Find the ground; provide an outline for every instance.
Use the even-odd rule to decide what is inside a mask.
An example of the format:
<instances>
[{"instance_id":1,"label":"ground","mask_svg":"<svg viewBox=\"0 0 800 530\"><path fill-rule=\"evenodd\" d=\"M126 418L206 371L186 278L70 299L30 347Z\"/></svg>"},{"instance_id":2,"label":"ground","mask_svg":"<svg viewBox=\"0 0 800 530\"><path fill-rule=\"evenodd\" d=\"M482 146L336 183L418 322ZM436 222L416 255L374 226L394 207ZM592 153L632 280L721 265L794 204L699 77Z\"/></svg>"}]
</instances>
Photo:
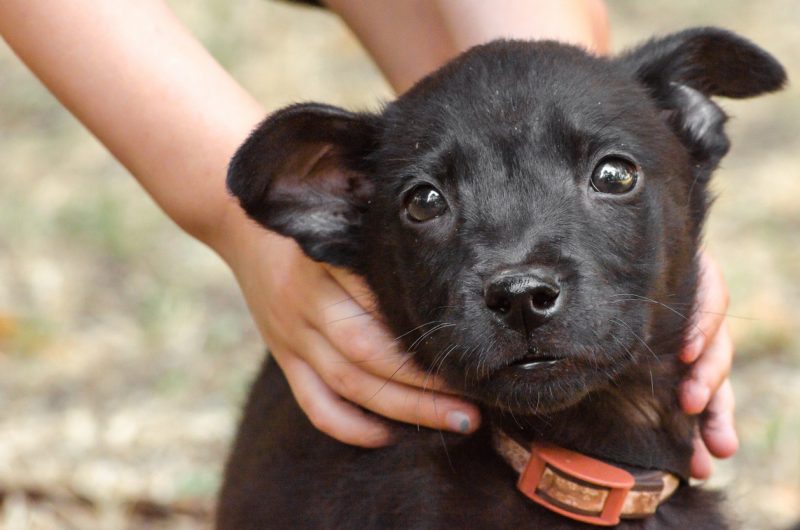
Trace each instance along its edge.
<instances>
[{"instance_id":1,"label":"ground","mask_svg":"<svg viewBox=\"0 0 800 530\"><path fill-rule=\"evenodd\" d=\"M0 44L0 437L0 528L208 528L221 468L244 393L262 355L262 347L230 273L214 254L179 231L150 201L134 181L80 125L61 108L4 45ZM796 167L800 98L792 85L784 93L750 102L721 102L730 115L733 147L713 185L719 195L707 231L708 246L723 266L732 295L728 321L738 345L733 380L738 401L737 419L743 447L733 460L718 463L710 485L728 489L731 509L747 528L783 528L800 518L800 322L800 206L800 181ZM318 10L259 0L170 0L170 4L226 68L270 109L303 100L318 100L353 108L372 109L393 96L352 36L335 17ZM800 6L796 1L714 2L617 0L611 3L613 47L618 50L651 35L698 25L718 25L740 32L774 53L787 67L791 79L800 77Z\"/></svg>"}]
</instances>

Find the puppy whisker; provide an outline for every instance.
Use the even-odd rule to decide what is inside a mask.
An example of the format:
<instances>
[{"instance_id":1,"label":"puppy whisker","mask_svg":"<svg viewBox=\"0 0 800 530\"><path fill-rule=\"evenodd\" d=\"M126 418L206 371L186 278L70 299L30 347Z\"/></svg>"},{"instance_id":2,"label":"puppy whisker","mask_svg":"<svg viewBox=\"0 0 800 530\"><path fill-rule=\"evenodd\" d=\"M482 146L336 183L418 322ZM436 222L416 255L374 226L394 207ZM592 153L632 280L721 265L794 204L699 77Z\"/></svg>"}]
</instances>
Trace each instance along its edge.
<instances>
[{"instance_id":1,"label":"puppy whisker","mask_svg":"<svg viewBox=\"0 0 800 530\"><path fill-rule=\"evenodd\" d=\"M395 360L399 357L401 357L404 355L401 353L391 355L382 357L371 357L367 359L355 360L347 359L340 361L336 362L340 363L355 365L360 365L375 362L390 362Z\"/></svg>"},{"instance_id":2,"label":"puppy whisker","mask_svg":"<svg viewBox=\"0 0 800 530\"><path fill-rule=\"evenodd\" d=\"M628 294L611 295L617 299L610 302L640 301L643 302L652 303L665 308L681 318L698 330L698 332L706 336L706 333L689 317L669 305L653 299L643 296L630 293ZM628 297L630 298L618 298L624 296Z\"/></svg>"},{"instance_id":3,"label":"puppy whisker","mask_svg":"<svg viewBox=\"0 0 800 530\"><path fill-rule=\"evenodd\" d=\"M625 322L620 319L614 317L610 320L624 326L628 329L635 338L639 340L652 355L660 364L661 360L644 340Z\"/></svg>"},{"instance_id":4,"label":"puppy whisker","mask_svg":"<svg viewBox=\"0 0 800 530\"><path fill-rule=\"evenodd\" d=\"M360 294L356 295L350 295L345 298L330 304L322 308L323 311L349 301L356 301L357 298L361 298L368 297L372 296L371 293L365 293Z\"/></svg>"},{"instance_id":5,"label":"puppy whisker","mask_svg":"<svg viewBox=\"0 0 800 530\"><path fill-rule=\"evenodd\" d=\"M374 315L374 314L378 314L378 310L368 310L363 312L355 314L325 322L326 325L334 324L340 322L355 318Z\"/></svg>"},{"instance_id":6,"label":"puppy whisker","mask_svg":"<svg viewBox=\"0 0 800 530\"><path fill-rule=\"evenodd\" d=\"M412 358L410 355L400 365L383 383L364 403L365 404L369 402L382 390L392 381L396 374L400 372L402 369Z\"/></svg>"},{"instance_id":7,"label":"puppy whisker","mask_svg":"<svg viewBox=\"0 0 800 530\"><path fill-rule=\"evenodd\" d=\"M373 356L366 359L358 360L352 360L348 359L341 362L345 362L355 365L383 361L393 361L400 357L408 355L406 352L397 352L388 356L382 357ZM402 338L419 329L429 325L443 323L440 321L430 321L414 328L411 330L398 336L391 341L392 345L398 343ZM411 358L410 354L404 361L401 366L405 365ZM391 345L385 348L376 353L383 353L391 347Z\"/></svg>"},{"instance_id":8,"label":"puppy whisker","mask_svg":"<svg viewBox=\"0 0 800 530\"><path fill-rule=\"evenodd\" d=\"M416 346L422 342L425 338L429 337L434 333L448 327L455 327L455 324L444 322L439 324L433 328L429 330L424 333L419 337L409 346L408 351L410 352L414 350Z\"/></svg>"},{"instance_id":9,"label":"puppy whisker","mask_svg":"<svg viewBox=\"0 0 800 530\"><path fill-rule=\"evenodd\" d=\"M414 332L420 329L433 324L441 324L446 322L438 320L431 320L416 327L394 338L392 342L396 342Z\"/></svg>"},{"instance_id":10,"label":"puppy whisker","mask_svg":"<svg viewBox=\"0 0 800 530\"><path fill-rule=\"evenodd\" d=\"M623 344L615 334L611 333L610 334L611 338L621 347L623 348L627 355L631 360L635 362L636 359L634 354L632 353L628 347Z\"/></svg>"},{"instance_id":11,"label":"puppy whisker","mask_svg":"<svg viewBox=\"0 0 800 530\"><path fill-rule=\"evenodd\" d=\"M675 302L667 304L648 299L646 300L639 295L629 294L621 294L610 295L611 297L630 296L635 296L638 298L632 299L621 299L611 300L607 303L611 303L627 301L648 301L662 305L669 309L676 307L684 307L691 308L697 304L693 303L683 303ZM692 312L700 314L710 314L722 316L729 318L753 321L763 320L761 318L734 314L726 312L709 311L696 308ZM687 318L684 313L683 317Z\"/></svg>"}]
</instances>

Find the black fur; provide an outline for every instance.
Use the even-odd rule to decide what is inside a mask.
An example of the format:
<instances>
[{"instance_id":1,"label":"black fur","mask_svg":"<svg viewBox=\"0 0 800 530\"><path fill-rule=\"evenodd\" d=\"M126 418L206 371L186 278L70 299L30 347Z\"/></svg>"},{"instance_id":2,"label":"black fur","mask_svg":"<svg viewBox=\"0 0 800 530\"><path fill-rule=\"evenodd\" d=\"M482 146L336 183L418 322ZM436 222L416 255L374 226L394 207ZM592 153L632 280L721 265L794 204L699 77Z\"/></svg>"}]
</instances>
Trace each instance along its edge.
<instances>
[{"instance_id":1,"label":"black fur","mask_svg":"<svg viewBox=\"0 0 800 530\"><path fill-rule=\"evenodd\" d=\"M514 473L494 452L488 440L488 425L497 424L531 440L548 441L620 464L670 470L687 478L695 420L680 412L675 389L685 370L676 359L689 329L696 285L698 239L707 207L709 175L728 149L724 114L709 96L748 97L779 89L786 79L782 68L770 55L742 38L720 29L700 28L657 39L617 58L596 58L574 47L548 42L499 41L474 48L425 79L377 115L355 114L319 104L296 105L270 116L242 146L231 164L228 185L249 215L268 228L295 238L311 258L349 268L367 278L388 324L422 369L434 372L482 405L486 425L472 438L444 434L445 452L439 433L395 424L397 444L377 451L345 446L317 432L299 410L280 371L268 362L255 383L228 467L219 505L219 528L574 528L584 526L539 508L516 491ZM546 269L559 284L559 308L538 325L510 326L484 300L487 282L500 272ZM725 528L716 495L684 485L650 520L622 522L623 528ZM594 191L589 181L597 164L608 157L624 158L640 169L634 190L617 196ZM407 195L420 185L432 185L444 196L449 210L431 221L415 222L406 213ZM516 363L538 357L560 357L557 366L524 371Z\"/></svg>"}]
</instances>

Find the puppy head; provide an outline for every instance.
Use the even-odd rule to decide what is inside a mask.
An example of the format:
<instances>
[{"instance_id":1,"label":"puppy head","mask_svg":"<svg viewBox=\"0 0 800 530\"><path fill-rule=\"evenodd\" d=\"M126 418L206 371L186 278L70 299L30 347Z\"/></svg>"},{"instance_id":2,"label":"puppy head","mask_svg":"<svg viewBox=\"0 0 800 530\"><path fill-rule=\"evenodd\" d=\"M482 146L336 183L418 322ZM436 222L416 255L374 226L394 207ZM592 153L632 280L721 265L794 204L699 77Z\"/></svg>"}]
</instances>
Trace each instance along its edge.
<instances>
[{"instance_id":1,"label":"puppy head","mask_svg":"<svg viewBox=\"0 0 800 530\"><path fill-rule=\"evenodd\" d=\"M706 28L686 31L650 42L616 59L595 58L574 47L548 42L494 42L471 50L422 81L378 115L358 114L319 104L296 105L273 114L253 132L231 163L227 184L248 214L265 227L294 238L311 258L347 268L366 277L392 330L404 340L417 362L484 403L522 413L550 412L574 404L590 392L607 388L658 357L673 359L685 336L694 296L697 241L706 209L708 178L729 146L724 131L725 115L710 96L749 97L778 89L786 79L782 67L762 49L726 31Z\"/></svg>"}]
</instances>

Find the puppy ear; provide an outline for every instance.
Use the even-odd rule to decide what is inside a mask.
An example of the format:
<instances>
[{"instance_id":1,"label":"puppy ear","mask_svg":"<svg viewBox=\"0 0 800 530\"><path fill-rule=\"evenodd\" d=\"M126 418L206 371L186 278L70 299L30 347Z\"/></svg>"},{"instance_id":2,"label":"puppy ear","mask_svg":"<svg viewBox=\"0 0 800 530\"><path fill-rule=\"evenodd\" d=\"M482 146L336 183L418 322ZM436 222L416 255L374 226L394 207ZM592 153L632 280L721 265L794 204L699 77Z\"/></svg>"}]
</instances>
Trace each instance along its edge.
<instances>
[{"instance_id":1,"label":"puppy ear","mask_svg":"<svg viewBox=\"0 0 800 530\"><path fill-rule=\"evenodd\" d=\"M310 258L359 271L362 216L369 202L373 189L369 168L369 155L376 147L378 135L378 120L376 116L356 114L331 106L310 103L291 106L270 116L258 126L233 157L228 170L227 183L229 189L249 216L267 228L295 239Z\"/></svg>"},{"instance_id":2,"label":"puppy ear","mask_svg":"<svg viewBox=\"0 0 800 530\"><path fill-rule=\"evenodd\" d=\"M785 70L770 54L747 40L728 31L715 28L695 28L650 41L620 57L620 61L650 92L665 114L670 124L692 153L696 163L706 171L706 177L728 150L729 143L723 129L726 117L723 111L710 100L710 96L721 96L733 98L746 98L780 89L786 81Z\"/></svg>"}]
</instances>

